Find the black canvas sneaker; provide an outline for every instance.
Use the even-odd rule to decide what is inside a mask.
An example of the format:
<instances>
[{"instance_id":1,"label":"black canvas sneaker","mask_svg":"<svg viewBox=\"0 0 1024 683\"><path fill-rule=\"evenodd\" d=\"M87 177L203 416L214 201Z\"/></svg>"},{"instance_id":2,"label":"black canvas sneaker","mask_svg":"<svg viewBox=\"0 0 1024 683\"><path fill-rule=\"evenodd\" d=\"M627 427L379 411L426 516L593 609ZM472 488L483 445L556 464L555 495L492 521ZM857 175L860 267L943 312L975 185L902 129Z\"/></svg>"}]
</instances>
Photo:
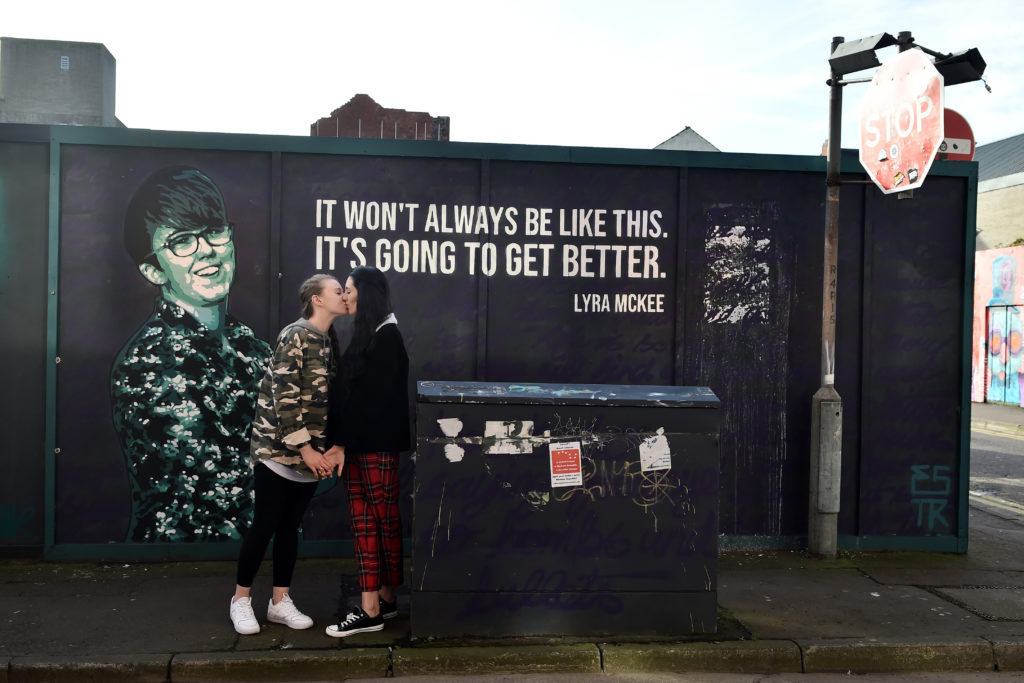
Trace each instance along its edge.
<instances>
[{"instance_id":1,"label":"black canvas sneaker","mask_svg":"<svg viewBox=\"0 0 1024 683\"><path fill-rule=\"evenodd\" d=\"M343 621L337 624L333 624L327 627L326 634L329 636L338 638L364 632L378 631L383 629L383 618L380 613L375 617L371 617L359 606L353 608Z\"/></svg>"},{"instance_id":2,"label":"black canvas sneaker","mask_svg":"<svg viewBox=\"0 0 1024 683\"><path fill-rule=\"evenodd\" d=\"M386 620L391 619L398 616L397 596L394 602L385 601L383 598L379 598L380 612L381 617Z\"/></svg>"}]
</instances>

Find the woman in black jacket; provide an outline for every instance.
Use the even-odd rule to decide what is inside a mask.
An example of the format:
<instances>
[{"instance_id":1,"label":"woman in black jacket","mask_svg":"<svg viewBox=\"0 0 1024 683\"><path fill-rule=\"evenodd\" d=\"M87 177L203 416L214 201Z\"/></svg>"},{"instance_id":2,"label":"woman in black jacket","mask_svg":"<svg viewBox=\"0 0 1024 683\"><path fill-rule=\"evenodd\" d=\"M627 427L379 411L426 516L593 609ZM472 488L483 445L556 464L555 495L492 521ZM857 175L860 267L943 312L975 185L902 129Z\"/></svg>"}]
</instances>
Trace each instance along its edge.
<instances>
[{"instance_id":1,"label":"woman in black jacket","mask_svg":"<svg viewBox=\"0 0 1024 683\"><path fill-rule=\"evenodd\" d=\"M384 620L397 615L395 588L403 581L401 525L398 506L399 483L398 472L399 452L410 449L410 413L408 397L408 356L391 307L389 287L382 271L368 266L361 266L353 270L345 285L345 299L349 314L354 316L351 341L342 358L340 371L329 398L328 441L332 446L324 456L334 463L342 463L352 525L361 594L361 605L355 608L339 623L328 627L326 633L333 637L344 637L355 633L382 630Z\"/></svg>"}]
</instances>

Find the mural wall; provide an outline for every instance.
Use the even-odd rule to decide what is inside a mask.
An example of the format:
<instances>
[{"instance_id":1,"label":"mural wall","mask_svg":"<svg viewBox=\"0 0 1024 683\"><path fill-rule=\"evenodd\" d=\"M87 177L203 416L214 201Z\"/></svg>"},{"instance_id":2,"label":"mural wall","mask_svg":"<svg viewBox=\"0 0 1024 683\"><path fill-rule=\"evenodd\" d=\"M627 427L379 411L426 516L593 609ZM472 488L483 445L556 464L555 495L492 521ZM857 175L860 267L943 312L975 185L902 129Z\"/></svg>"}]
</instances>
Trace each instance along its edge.
<instances>
[{"instance_id":1,"label":"mural wall","mask_svg":"<svg viewBox=\"0 0 1024 683\"><path fill-rule=\"evenodd\" d=\"M823 205L820 158L248 137L60 129L46 148L57 167L48 193L50 264L36 279L49 284L46 362L53 358L36 411L48 411L45 498L31 497L37 520L17 542L41 537L50 556L231 557L247 525L251 492L247 446L256 384L276 330L298 316L297 285L317 270L343 275L364 262L385 270L410 357L410 379L707 386L722 400L719 531L727 537L775 545L799 545L805 532L811 395L818 389ZM964 432L956 418L967 389L961 362L968 312L963 310L967 184L962 165L941 166L912 206L851 186L842 195L836 385L844 399L843 492L840 532L849 544L870 545L874 537L931 538L939 548L956 548L966 531L961 485ZM302 529L310 552L336 552L350 535L342 490L325 483L310 507ZM908 408L907 392L892 384L892 365L931 384L928 411ZM951 483L941 510L921 512L922 478ZM403 516L409 529L414 458L403 458ZM927 368L898 344L934 339ZM344 345L348 322L335 323ZM48 176L43 153L34 168Z\"/></svg>"},{"instance_id":2,"label":"mural wall","mask_svg":"<svg viewBox=\"0 0 1024 683\"><path fill-rule=\"evenodd\" d=\"M112 540L145 543L239 540L248 523L252 478L249 462L249 438L257 386L270 351L266 301L269 253L269 169L264 156L112 147L99 155L93 147L67 146L61 157L60 305L57 341L62 360L58 387L56 542L108 542ZM77 482L103 482L101 492Z\"/></svg>"},{"instance_id":3,"label":"mural wall","mask_svg":"<svg viewBox=\"0 0 1024 683\"><path fill-rule=\"evenodd\" d=\"M975 256L975 273L972 364L972 401L999 403L1024 406L1024 366L1022 356L1024 352L1024 284L1018 277L1018 263L1024 263L1024 246L978 251Z\"/></svg>"}]
</instances>

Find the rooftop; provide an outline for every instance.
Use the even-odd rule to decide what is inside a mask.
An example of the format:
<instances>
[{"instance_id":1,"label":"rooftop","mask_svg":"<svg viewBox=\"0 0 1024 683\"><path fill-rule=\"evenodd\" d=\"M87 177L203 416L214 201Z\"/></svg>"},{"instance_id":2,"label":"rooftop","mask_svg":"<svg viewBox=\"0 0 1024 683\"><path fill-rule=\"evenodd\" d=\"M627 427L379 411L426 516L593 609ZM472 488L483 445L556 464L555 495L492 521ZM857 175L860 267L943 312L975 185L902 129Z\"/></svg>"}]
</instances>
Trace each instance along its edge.
<instances>
[{"instance_id":1,"label":"rooftop","mask_svg":"<svg viewBox=\"0 0 1024 683\"><path fill-rule=\"evenodd\" d=\"M982 145L976 147L974 160L979 163L979 182L1000 178L1024 172L1024 133L1006 139Z\"/></svg>"}]
</instances>

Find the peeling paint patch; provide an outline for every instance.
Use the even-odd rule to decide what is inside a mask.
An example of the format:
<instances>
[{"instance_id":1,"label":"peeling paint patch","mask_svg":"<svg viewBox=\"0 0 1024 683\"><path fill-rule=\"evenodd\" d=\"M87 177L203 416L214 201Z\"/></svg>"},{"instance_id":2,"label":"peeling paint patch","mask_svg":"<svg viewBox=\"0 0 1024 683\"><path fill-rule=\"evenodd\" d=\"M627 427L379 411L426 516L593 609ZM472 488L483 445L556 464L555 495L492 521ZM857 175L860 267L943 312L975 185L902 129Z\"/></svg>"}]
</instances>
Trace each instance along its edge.
<instances>
[{"instance_id":1,"label":"peeling paint patch","mask_svg":"<svg viewBox=\"0 0 1024 683\"><path fill-rule=\"evenodd\" d=\"M484 437L495 437L528 438L533 436L534 421L485 421Z\"/></svg>"},{"instance_id":2,"label":"peeling paint patch","mask_svg":"<svg viewBox=\"0 0 1024 683\"><path fill-rule=\"evenodd\" d=\"M559 424L558 436L552 436L552 430L545 430L541 436L533 436L533 422L495 421L495 434L476 436L428 437L424 440L429 443L481 446L485 454L526 453L532 453L535 449L544 447L553 440L560 440L570 437L585 444L593 444L600 447L622 431L613 427L613 433L605 434L595 434L583 425ZM507 425L523 425L523 427L504 427ZM509 450L515 442L520 442L515 445L516 450Z\"/></svg>"},{"instance_id":3,"label":"peeling paint patch","mask_svg":"<svg viewBox=\"0 0 1024 683\"><path fill-rule=\"evenodd\" d=\"M486 454L528 454L533 452L534 446L533 432L534 426L533 421L485 421L484 439L494 439L493 444L484 449Z\"/></svg>"},{"instance_id":4,"label":"peeling paint patch","mask_svg":"<svg viewBox=\"0 0 1024 683\"><path fill-rule=\"evenodd\" d=\"M775 199L737 203L709 203L702 206L705 247L714 242L715 249L708 248L699 278L704 291L706 308L700 316L686 373L701 377L701 383L712 388L722 402L720 528L728 534L738 534L743 527L768 536L787 534L783 520L794 514L787 509L793 501L784 484L791 480L786 420L792 344L791 307L799 301L794 278L799 269L798 251L791 242L793 226L785 224L798 218L786 215ZM756 521L740 512L749 508L764 511ZM728 239L733 227L746 228L736 241ZM736 275L724 279L719 270ZM767 275L757 264L767 264Z\"/></svg>"},{"instance_id":5,"label":"peeling paint patch","mask_svg":"<svg viewBox=\"0 0 1024 683\"><path fill-rule=\"evenodd\" d=\"M444 454L447 460L453 463L462 461L466 451L460 446L453 444L446 444L444 448Z\"/></svg>"},{"instance_id":6,"label":"peeling paint patch","mask_svg":"<svg viewBox=\"0 0 1024 683\"><path fill-rule=\"evenodd\" d=\"M771 274L770 261L772 246L769 227L757 225L730 225L712 224L707 227L705 246L707 262L704 301L704 322L735 324L743 322L768 323L771 305Z\"/></svg>"},{"instance_id":7,"label":"peeling paint patch","mask_svg":"<svg viewBox=\"0 0 1024 683\"><path fill-rule=\"evenodd\" d=\"M461 432L463 427L463 423L459 418L455 417L456 418L445 418L437 420L442 432L446 437L453 438L458 436Z\"/></svg>"},{"instance_id":8,"label":"peeling paint patch","mask_svg":"<svg viewBox=\"0 0 1024 683\"><path fill-rule=\"evenodd\" d=\"M671 454L668 440L664 433L664 428L659 427L654 435L644 440L639 447L641 470L645 472L650 471L671 469Z\"/></svg>"}]
</instances>

